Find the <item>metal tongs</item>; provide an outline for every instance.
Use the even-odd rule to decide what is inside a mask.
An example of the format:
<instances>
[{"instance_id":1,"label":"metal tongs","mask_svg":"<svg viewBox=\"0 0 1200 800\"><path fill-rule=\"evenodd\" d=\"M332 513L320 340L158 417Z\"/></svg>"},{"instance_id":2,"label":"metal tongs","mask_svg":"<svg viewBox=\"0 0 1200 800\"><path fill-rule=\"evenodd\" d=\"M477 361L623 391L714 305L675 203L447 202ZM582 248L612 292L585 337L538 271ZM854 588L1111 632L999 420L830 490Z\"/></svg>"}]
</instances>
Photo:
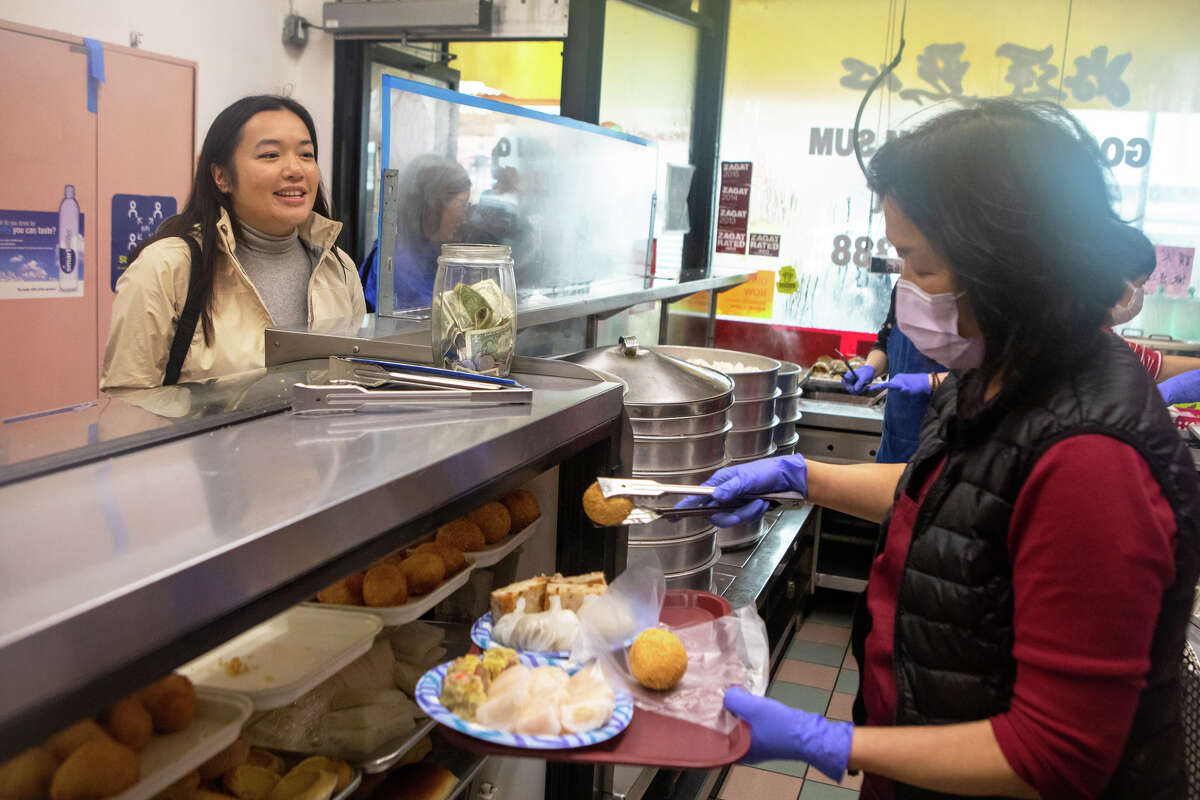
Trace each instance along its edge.
<instances>
[{"instance_id":1,"label":"metal tongs","mask_svg":"<svg viewBox=\"0 0 1200 800\"><path fill-rule=\"evenodd\" d=\"M331 356L329 360L328 375L330 383L351 383L371 388L376 388L387 385L450 389L481 390L501 390L507 388L524 388L521 384L512 379L441 369L427 365L356 357L345 357Z\"/></svg>"},{"instance_id":2,"label":"metal tongs","mask_svg":"<svg viewBox=\"0 0 1200 800\"><path fill-rule=\"evenodd\" d=\"M676 518L696 516L703 516L740 509L751 500L762 499L774 505L797 507L805 505L808 501L800 492L779 492L744 497L740 503L677 509L651 509L637 504L619 525L647 524L663 518ZM656 497L668 494L711 496L716 487L684 484L668 484L646 479L605 478L600 476L597 480L602 495L606 498L625 496L636 498Z\"/></svg>"},{"instance_id":3,"label":"metal tongs","mask_svg":"<svg viewBox=\"0 0 1200 800\"><path fill-rule=\"evenodd\" d=\"M532 402L532 389L525 388L490 390L486 391L474 390L440 389L377 390L350 383L321 385L299 384L294 384L292 410L295 414L334 413L350 413L362 410L393 411L419 411L433 409L490 407L513 404L528 404Z\"/></svg>"},{"instance_id":4,"label":"metal tongs","mask_svg":"<svg viewBox=\"0 0 1200 800\"><path fill-rule=\"evenodd\" d=\"M850 374L857 383L858 377L857 373L851 365L849 359L838 349L834 347L834 353L842 360Z\"/></svg>"},{"instance_id":5,"label":"metal tongs","mask_svg":"<svg viewBox=\"0 0 1200 800\"><path fill-rule=\"evenodd\" d=\"M426 365L349 357L330 357L328 370L329 384L317 385L299 383L294 386L292 410L298 414L350 413L361 410L396 411L415 411L487 407L532 403L532 390L511 379L441 369Z\"/></svg>"}]
</instances>

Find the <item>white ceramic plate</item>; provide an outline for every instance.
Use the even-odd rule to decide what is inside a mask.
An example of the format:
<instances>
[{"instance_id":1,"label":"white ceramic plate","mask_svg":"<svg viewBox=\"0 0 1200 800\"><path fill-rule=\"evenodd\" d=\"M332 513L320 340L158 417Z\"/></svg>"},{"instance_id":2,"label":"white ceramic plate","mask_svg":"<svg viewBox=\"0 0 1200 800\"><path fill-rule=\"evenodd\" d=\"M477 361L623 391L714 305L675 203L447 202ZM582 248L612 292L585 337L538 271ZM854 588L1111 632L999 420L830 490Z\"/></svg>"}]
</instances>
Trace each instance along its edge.
<instances>
[{"instance_id":1,"label":"white ceramic plate","mask_svg":"<svg viewBox=\"0 0 1200 800\"><path fill-rule=\"evenodd\" d=\"M250 699L256 710L268 710L289 704L368 651L383 626L378 619L353 608L348 611L326 606L313 606L304 604L293 608L249 630L179 669L198 686L243 694ZM225 666L236 656L249 670L230 676Z\"/></svg>"}]
</instances>

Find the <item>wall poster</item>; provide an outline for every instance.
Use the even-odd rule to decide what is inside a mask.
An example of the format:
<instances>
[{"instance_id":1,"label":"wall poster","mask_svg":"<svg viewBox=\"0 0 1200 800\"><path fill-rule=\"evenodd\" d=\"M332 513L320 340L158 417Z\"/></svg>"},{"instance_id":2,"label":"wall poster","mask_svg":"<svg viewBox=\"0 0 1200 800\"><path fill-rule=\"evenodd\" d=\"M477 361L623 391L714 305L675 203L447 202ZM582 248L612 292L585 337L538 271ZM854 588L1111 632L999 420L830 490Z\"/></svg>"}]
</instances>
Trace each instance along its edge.
<instances>
[{"instance_id":1,"label":"wall poster","mask_svg":"<svg viewBox=\"0 0 1200 800\"><path fill-rule=\"evenodd\" d=\"M58 211L0 210L0 299L40 299L84 296L83 266L84 262L84 217L75 198L74 186L67 185Z\"/></svg>"}]
</instances>

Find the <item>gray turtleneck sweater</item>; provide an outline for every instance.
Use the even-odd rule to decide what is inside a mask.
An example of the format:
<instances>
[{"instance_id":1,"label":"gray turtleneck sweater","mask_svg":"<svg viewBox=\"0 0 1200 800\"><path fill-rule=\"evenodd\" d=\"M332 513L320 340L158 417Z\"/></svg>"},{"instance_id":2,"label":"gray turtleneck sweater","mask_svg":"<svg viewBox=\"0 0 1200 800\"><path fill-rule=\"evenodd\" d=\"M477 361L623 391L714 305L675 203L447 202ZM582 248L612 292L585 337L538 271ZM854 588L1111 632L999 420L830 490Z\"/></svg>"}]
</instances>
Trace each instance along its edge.
<instances>
[{"instance_id":1,"label":"gray turtleneck sweater","mask_svg":"<svg viewBox=\"0 0 1200 800\"><path fill-rule=\"evenodd\" d=\"M273 236L261 232L241 222L243 235L237 244L237 258L261 296L275 324L281 326L308 325L308 286L314 264L309 249L299 238L296 230L285 236Z\"/></svg>"}]
</instances>

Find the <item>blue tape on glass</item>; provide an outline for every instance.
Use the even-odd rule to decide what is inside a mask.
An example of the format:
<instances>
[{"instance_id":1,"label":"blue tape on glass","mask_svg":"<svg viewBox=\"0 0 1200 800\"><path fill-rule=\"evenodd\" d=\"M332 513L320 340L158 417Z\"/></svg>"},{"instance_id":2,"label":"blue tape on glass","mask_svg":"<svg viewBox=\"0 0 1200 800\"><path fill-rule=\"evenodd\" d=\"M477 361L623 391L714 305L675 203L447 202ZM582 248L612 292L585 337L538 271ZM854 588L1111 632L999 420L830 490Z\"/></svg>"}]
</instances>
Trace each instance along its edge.
<instances>
[{"instance_id":1,"label":"blue tape on glass","mask_svg":"<svg viewBox=\"0 0 1200 800\"><path fill-rule=\"evenodd\" d=\"M84 42L87 49L87 107L89 112L96 113L98 108L98 91L99 83L105 82L105 73L103 43L98 40L85 38Z\"/></svg>"}]
</instances>

